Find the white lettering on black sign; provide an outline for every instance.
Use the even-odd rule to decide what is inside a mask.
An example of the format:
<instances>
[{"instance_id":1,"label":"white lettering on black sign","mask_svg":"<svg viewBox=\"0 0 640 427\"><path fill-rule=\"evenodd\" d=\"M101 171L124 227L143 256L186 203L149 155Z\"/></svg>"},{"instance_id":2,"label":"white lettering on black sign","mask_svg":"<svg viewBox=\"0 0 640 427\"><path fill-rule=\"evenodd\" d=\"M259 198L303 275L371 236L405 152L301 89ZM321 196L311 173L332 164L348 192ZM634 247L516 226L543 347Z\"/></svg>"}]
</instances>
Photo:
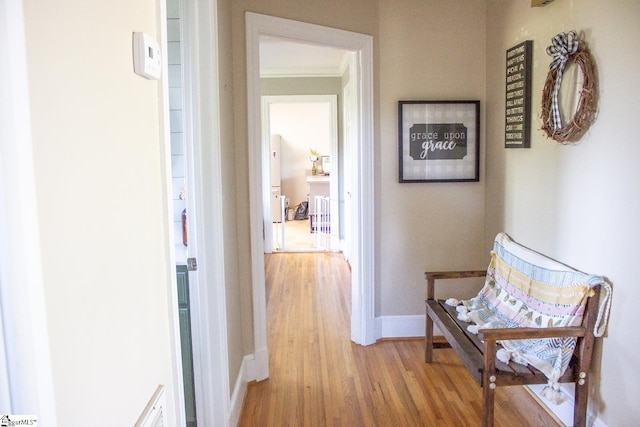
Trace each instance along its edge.
<instances>
[{"instance_id":1,"label":"white lettering on black sign","mask_svg":"<svg viewBox=\"0 0 640 427\"><path fill-rule=\"evenodd\" d=\"M455 159L463 159L467 153L467 127L460 123L449 123L445 124L415 124L411 127L409 132L410 156L415 160L432 160Z\"/></svg>"},{"instance_id":2,"label":"white lettering on black sign","mask_svg":"<svg viewBox=\"0 0 640 427\"><path fill-rule=\"evenodd\" d=\"M526 41L508 50L506 56L506 87L505 128L505 147L523 147L528 148L530 145L530 129L531 82L532 46L532 41Z\"/></svg>"}]
</instances>

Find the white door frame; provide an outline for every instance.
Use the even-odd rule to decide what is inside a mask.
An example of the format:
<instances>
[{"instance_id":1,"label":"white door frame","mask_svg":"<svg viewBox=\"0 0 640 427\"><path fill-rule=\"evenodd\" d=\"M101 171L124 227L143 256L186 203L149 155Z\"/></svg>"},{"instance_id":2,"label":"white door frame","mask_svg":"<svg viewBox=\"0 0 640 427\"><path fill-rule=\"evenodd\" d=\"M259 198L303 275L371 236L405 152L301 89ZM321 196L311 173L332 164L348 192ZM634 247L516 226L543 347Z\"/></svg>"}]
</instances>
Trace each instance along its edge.
<instances>
[{"instance_id":1,"label":"white door frame","mask_svg":"<svg viewBox=\"0 0 640 427\"><path fill-rule=\"evenodd\" d=\"M181 1L181 17L184 63L184 98L187 178L190 197L187 197L187 208L190 215L188 225L189 244L188 257L197 257L198 269L189 273L190 303L197 421L199 425L231 426L231 400L228 351L224 255L223 208L217 197L222 194L222 182L218 64L217 15L217 0L199 0L195 1ZM170 146L166 155L170 157ZM172 254L172 265L176 258Z\"/></svg>"},{"instance_id":2,"label":"white door frame","mask_svg":"<svg viewBox=\"0 0 640 427\"><path fill-rule=\"evenodd\" d=\"M261 97L262 125L262 174L263 208L265 237L264 242L265 253L273 253L273 236L271 200L270 169L270 138L271 134L270 127L270 105L281 103L328 103L330 107L330 150L331 164L335 166L335 172L329 176L330 182L330 191L331 251L339 251L340 222L339 217L339 175L337 170L338 166L338 138L337 95L273 95ZM285 226L284 218L280 226ZM310 199L309 204L314 202Z\"/></svg>"},{"instance_id":3,"label":"white door frame","mask_svg":"<svg viewBox=\"0 0 640 427\"><path fill-rule=\"evenodd\" d=\"M373 41L372 36L254 13L246 12L247 88L248 118L249 172L252 278L254 317L255 380L268 378L268 367L264 252L262 208L264 204L262 197L261 114L259 50L259 37L265 35L287 38L299 42L335 47L355 52L357 72L358 109L357 126L358 131L357 152L353 167L348 168L354 183L352 195L352 227L357 236L351 251L352 281L352 310L351 337L354 342L364 345L375 343L374 300L374 237L373 110Z\"/></svg>"},{"instance_id":4,"label":"white door frame","mask_svg":"<svg viewBox=\"0 0 640 427\"><path fill-rule=\"evenodd\" d=\"M349 165L354 163L353 157L358 155L355 152L358 135L357 129L354 125L355 118L357 117L357 92L355 88L357 79L354 67L349 67L349 80L343 89L342 119L343 127L343 154L342 165ZM345 225L343 232L344 238L341 247L346 260L350 261L351 257L351 248L356 237L352 225L352 199L351 195L353 187L357 187L357 182L353 179L347 182L343 182L342 200L341 200L343 220Z\"/></svg>"}]
</instances>

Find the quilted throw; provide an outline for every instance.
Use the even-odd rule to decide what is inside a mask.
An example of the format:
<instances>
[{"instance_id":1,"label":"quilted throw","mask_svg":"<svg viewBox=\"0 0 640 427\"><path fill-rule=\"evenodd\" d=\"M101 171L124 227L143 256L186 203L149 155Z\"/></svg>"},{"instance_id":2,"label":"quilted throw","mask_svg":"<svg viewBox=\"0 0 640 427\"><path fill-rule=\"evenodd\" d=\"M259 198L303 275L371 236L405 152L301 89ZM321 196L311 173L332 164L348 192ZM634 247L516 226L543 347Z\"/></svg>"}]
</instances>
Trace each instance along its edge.
<instances>
[{"instance_id":1,"label":"quilted throw","mask_svg":"<svg viewBox=\"0 0 640 427\"><path fill-rule=\"evenodd\" d=\"M483 328L541 327L581 326L587 299L594 294L593 288L606 283L602 277L585 274L519 245L502 232L496 236L484 285L476 297L469 300L460 301L453 299L447 300L447 304L457 306L458 318L472 324L467 328L472 334ZM497 352L498 359L506 363L510 361L526 365L530 364L545 374L549 380L549 386L542 394L557 405L566 399L559 389L558 380L566 370L576 345L576 338L541 338L520 340L504 340L499 343L504 347ZM607 284L607 297L611 293Z\"/></svg>"}]
</instances>

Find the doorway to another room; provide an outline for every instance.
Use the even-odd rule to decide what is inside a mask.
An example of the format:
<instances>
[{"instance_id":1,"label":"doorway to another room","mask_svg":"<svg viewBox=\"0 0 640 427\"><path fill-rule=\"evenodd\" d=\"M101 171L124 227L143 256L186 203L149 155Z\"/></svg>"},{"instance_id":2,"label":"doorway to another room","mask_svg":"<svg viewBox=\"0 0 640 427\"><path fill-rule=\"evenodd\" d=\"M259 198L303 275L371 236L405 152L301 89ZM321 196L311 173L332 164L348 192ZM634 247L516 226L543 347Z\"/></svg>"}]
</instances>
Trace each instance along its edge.
<instances>
[{"instance_id":1,"label":"doorway to another room","mask_svg":"<svg viewBox=\"0 0 640 427\"><path fill-rule=\"evenodd\" d=\"M269 146L269 155L263 159L263 168L270 171L270 180L263 181L263 191L270 194L264 207L265 223L271 223L272 227L266 227L265 252L316 251L340 251L340 199L337 103L337 95L301 95L297 96L262 96L263 125L265 129L262 140Z\"/></svg>"},{"instance_id":2,"label":"doorway to another room","mask_svg":"<svg viewBox=\"0 0 640 427\"><path fill-rule=\"evenodd\" d=\"M347 52L348 73L344 76L342 116L350 119L343 124L344 146L342 160L348 167L344 167L344 233L348 248L344 252L352 268L351 285L352 302L351 313L351 340L362 345L374 344L376 337L374 309L375 236L373 198L374 191L373 130L373 40L371 36L286 19L246 12L248 146L251 246L254 335L254 360L253 367L256 381L269 378L269 361L267 345L267 331L264 256L267 243L266 238L272 227L271 219L265 221L264 206L270 206L271 191L265 191L265 181L270 183L270 172L263 167L263 159L268 158L269 146L262 140L265 133L262 118L261 99L263 95L262 69L263 52L262 41L266 38L277 38L295 42L310 47L328 48Z\"/></svg>"}]
</instances>

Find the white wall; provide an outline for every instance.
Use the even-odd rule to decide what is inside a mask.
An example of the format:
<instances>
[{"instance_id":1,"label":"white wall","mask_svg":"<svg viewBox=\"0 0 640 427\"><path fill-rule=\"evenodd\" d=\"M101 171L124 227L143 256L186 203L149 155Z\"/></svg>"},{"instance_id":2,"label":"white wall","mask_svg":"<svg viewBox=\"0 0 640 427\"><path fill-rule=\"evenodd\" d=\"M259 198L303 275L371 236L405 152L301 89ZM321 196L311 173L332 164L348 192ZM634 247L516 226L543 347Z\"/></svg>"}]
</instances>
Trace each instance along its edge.
<instances>
[{"instance_id":1,"label":"white wall","mask_svg":"<svg viewBox=\"0 0 640 427\"><path fill-rule=\"evenodd\" d=\"M636 187L640 180L640 169L637 164L640 153L635 125L640 114L640 86L636 80L640 59L633 53L640 40L640 3L633 0L606 2L596 0L556 1L543 8L530 8L530 0L492 1L487 5L487 232L484 240L488 242L497 231L504 230L520 241L584 271L605 275L613 283L614 293L608 335L597 343L594 369L591 374L592 385L591 402L593 412L608 426L636 425L640 419L640 408L634 400L640 391L636 378L640 375L635 308L640 297L635 263L640 227L636 218L640 217L640 195ZM577 146L562 146L543 137L538 116L541 94L551 58L544 52L554 34L575 30L582 33L592 53L598 75L598 113L596 122ZM503 149L504 143L505 50L527 39L534 40L532 145L530 149Z\"/></svg>"},{"instance_id":2,"label":"white wall","mask_svg":"<svg viewBox=\"0 0 640 427\"><path fill-rule=\"evenodd\" d=\"M379 290L376 294L377 315L424 315L425 284L423 274L427 270L470 269L486 266L489 247L483 245L485 176L481 167L480 182L464 183L398 183L398 100L481 100L481 118L487 109L485 102L485 6L483 2L473 1L444 2L440 1L405 1L381 0L380 5L380 35L376 41L379 51L379 86L380 132L376 194L378 237ZM484 120L480 122L480 162L484 165Z\"/></svg>"},{"instance_id":3,"label":"white wall","mask_svg":"<svg viewBox=\"0 0 640 427\"><path fill-rule=\"evenodd\" d=\"M160 39L157 3L153 0L121 0L87 3L65 0L53 2L25 1L25 16L36 191L42 255L42 271L58 425L73 426L122 424L133 425L159 384L166 385L169 417L173 418L174 349L170 321L172 310L169 296L174 266L168 264L168 238L171 226L168 216L164 142L161 134L159 84L133 74L132 53L132 31L144 31Z\"/></svg>"}]
</instances>

